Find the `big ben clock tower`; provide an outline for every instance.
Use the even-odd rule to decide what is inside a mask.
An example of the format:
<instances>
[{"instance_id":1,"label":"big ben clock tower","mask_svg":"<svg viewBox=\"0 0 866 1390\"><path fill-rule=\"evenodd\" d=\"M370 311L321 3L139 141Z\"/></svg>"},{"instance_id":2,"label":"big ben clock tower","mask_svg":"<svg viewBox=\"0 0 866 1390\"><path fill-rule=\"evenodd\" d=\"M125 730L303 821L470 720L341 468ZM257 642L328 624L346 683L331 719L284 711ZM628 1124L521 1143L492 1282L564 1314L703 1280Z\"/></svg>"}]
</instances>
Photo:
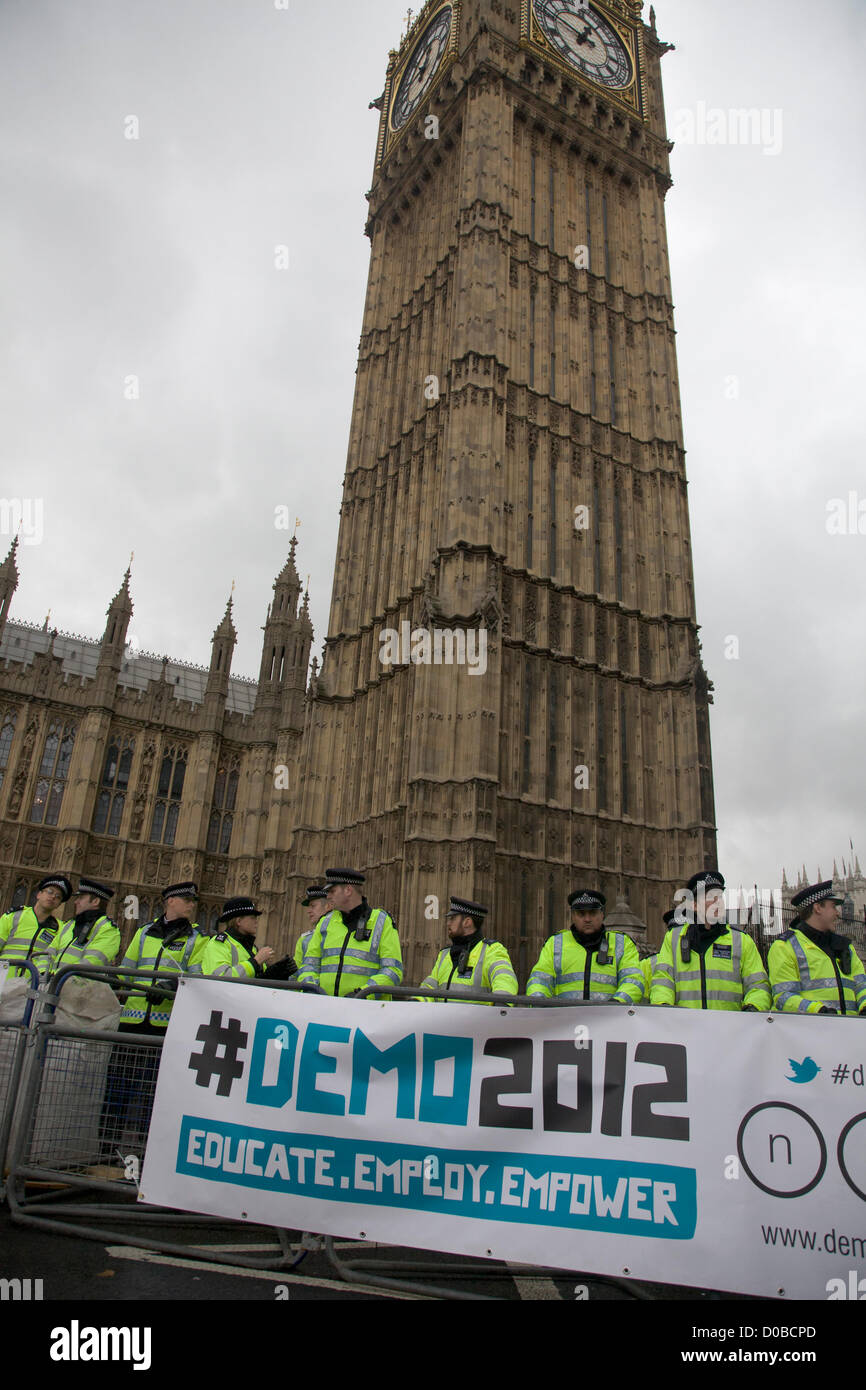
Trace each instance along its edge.
<instances>
[{"instance_id":1,"label":"big ben clock tower","mask_svg":"<svg viewBox=\"0 0 866 1390\"><path fill-rule=\"evenodd\" d=\"M289 861L293 885L337 862L365 869L372 897L395 912L410 981L419 979L445 932L442 917L450 891L490 904L493 932L527 969L546 936L566 923L566 893L581 882L627 898L656 941L675 887L716 857L707 682L699 654L664 201L671 183L659 68L665 48L635 0L428 0L387 67L367 225L371 254L325 660L309 704L298 773L298 808Z\"/></svg>"}]
</instances>

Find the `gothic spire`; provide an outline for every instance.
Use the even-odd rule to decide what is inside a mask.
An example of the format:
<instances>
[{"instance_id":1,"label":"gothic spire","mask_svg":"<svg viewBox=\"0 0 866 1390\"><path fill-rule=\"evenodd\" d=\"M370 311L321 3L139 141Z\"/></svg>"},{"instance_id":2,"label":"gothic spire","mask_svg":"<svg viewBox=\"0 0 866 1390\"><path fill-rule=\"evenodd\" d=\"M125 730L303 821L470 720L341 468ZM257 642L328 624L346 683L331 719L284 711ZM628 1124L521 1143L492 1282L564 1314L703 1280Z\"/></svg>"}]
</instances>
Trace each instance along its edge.
<instances>
[{"instance_id":1,"label":"gothic spire","mask_svg":"<svg viewBox=\"0 0 866 1390\"><path fill-rule=\"evenodd\" d=\"M220 623L213 633L213 640L220 638L227 638L231 640L233 645L237 638L237 632L234 626L233 619L233 595L230 595L226 606L225 613Z\"/></svg>"},{"instance_id":2,"label":"gothic spire","mask_svg":"<svg viewBox=\"0 0 866 1390\"><path fill-rule=\"evenodd\" d=\"M18 537L16 534L8 553L0 566L0 638L7 618L12 597L17 588L19 576L15 560L18 544Z\"/></svg>"},{"instance_id":3,"label":"gothic spire","mask_svg":"<svg viewBox=\"0 0 866 1390\"><path fill-rule=\"evenodd\" d=\"M99 665L120 672L126 646L128 626L133 610L129 584L132 560L130 560L119 589L111 601L106 612L107 620L100 646Z\"/></svg>"},{"instance_id":4,"label":"gothic spire","mask_svg":"<svg viewBox=\"0 0 866 1390\"><path fill-rule=\"evenodd\" d=\"M223 703L228 692L228 685L233 653L237 640L237 634L233 621L233 593L230 593L223 618L213 633L211 658L207 686L207 695L215 694Z\"/></svg>"},{"instance_id":5,"label":"gothic spire","mask_svg":"<svg viewBox=\"0 0 866 1390\"><path fill-rule=\"evenodd\" d=\"M19 576L16 564L16 555L19 542L19 537L16 535L5 558L0 566L0 585L5 580L10 579L14 579L13 588L17 586Z\"/></svg>"},{"instance_id":6,"label":"gothic spire","mask_svg":"<svg viewBox=\"0 0 866 1390\"><path fill-rule=\"evenodd\" d=\"M117 593L112 600L107 613L109 617L113 614L125 613L131 615L133 608L130 591L131 564L132 560L125 571L121 585Z\"/></svg>"}]
</instances>

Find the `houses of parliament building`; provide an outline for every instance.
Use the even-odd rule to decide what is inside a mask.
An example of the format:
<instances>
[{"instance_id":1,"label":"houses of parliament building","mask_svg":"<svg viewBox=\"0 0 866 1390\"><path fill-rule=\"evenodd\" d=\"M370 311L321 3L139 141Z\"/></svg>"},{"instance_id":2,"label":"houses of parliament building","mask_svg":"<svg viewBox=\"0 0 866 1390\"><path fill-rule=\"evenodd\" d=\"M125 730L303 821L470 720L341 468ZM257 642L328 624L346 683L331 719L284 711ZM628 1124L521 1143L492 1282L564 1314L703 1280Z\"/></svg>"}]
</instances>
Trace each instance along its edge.
<instances>
[{"instance_id":1,"label":"houses of parliament building","mask_svg":"<svg viewBox=\"0 0 866 1390\"><path fill-rule=\"evenodd\" d=\"M300 932L300 891L329 865L350 864L366 872L369 901L388 907L399 927L408 981L419 979L444 938L444 904L452 891L491 906L490 926L521 969L567 920L566 894L578 884L601 888L625 925L654 945L676 886L716 860L708 682L698 641L665 205L671 182L661 79L664 44L639 0L428 0L387 62L366 227L371 249L323 669L309 665L313 632L295 564L295 545L274 585L257 682L232 676L232 605L216 628L208 670L127 650L131 602L128 573L110 605L101 641L79 639L11 621L8 608L17 580L14 545L0 571L0 897L20 903L47 869L90 873L138 900L141 921L157 913L163 884L192 877L203 892L199 924L211 926L225 895L253 894L265 910L267 944L284 947ZM384 656L384 633L483 634L485 670Z\"/></svg>"},{"instance_id":2,"label":"houses of parliament building","mask_svg":"<svg viewBox=\"0 0 866 1390\"><path fill-rule=\"evenodd\" d=\"M129 570L109 607L101 642L8 620L10 600L18 582L15 542L0 569L0 897L7 907L30 901L35 884L49 868L90 875L119 887L112 909L127 932L161 913L160 888L173 881L195 879L202 890L198 924L212 930L226 895L266 895L274 882L274 855L285 850L291 829L286 778L275 770L294 766L302 724L313 631L295 565L295 542L276 583L265 630L260 676L257 682L230 675L236 635L230 604L214 633L209 671L147 654L127 642L132 607ZM286 914L286 933L296 914Z\"/></svg>"}]
</instances>

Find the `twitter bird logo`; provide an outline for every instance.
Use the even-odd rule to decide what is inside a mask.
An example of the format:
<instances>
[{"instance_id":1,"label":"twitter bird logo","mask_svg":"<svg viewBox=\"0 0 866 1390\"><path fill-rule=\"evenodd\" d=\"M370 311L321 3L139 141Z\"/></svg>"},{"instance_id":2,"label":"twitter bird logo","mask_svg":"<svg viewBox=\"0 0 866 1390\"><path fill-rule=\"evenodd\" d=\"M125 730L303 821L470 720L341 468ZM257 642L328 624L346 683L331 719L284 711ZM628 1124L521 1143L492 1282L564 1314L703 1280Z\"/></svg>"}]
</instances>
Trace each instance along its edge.
<instances>
[{"instance_id":1,"label":"twitter bird logo","mask_svg":"<svg viewBox=\"0 0 866 1390\"><path fill-rule=\"evenodd\" d=\"M804 1084L812 1081L821 1070L811 1057L806 1057L801 1063L789 1058L789 1064L794 1074L785 1078L797 1084Z\"/></svg>"}]
</instances>

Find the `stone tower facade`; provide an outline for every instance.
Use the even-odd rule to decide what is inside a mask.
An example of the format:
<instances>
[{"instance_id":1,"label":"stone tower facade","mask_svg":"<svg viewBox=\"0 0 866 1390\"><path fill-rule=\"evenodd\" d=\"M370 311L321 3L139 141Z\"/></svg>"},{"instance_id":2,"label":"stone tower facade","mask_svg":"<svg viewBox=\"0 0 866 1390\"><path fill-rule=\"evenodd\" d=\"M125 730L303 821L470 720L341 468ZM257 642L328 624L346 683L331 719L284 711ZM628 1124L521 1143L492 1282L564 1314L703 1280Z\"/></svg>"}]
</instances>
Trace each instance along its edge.
<instances>
[{"instance_id":1,"label":"stone tower facade","mask_svg":"<svg viewBox=\"0 0 866 1390\"><path fill-rule=\"evenodd\" d=\"M495 932L523 965L566 919L566 894L575 885L602 886L611 904L623 894L657 941L674 888L716 855L708 708L711 689L701 662L695 611L684 452L664 208L671 179L659 69L665 45L638 0L583 4L578 0L429 0L388 65L367 227L371 253L326 650L300 744L289 876L295 887L333 862L364 868L371 899L390 907L399 924L409 978L418 977L445 933L442 919L451 890L490 904Z\"/></svg>"}]
</instances>

